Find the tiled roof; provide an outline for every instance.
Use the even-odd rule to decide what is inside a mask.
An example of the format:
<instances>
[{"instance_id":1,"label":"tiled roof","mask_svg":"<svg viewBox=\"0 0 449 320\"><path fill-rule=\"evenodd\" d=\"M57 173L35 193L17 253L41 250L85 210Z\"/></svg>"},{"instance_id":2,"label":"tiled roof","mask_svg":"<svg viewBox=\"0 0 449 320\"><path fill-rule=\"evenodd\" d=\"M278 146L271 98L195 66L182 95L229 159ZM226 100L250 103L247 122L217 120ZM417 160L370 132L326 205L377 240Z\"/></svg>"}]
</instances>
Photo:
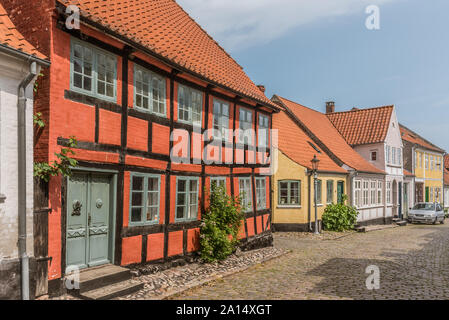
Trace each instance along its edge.
<instances>
[{"instance_id":1,"label":"tiled roof","mask_svg":"<svg viewBox=\"0 0 449 320\"><path fill-rule=\"evenodd\" d=\"M46 57L42 54L32 45L27 41L25 39L12 22L3 6L0 3L0 44L11 48L29 55L33 55L41 59L46 59Z\"/></svg>"},{"instance_id":2,"label":"tiled roof","mask_svg":"<svg viewBox=\"0 0 449 320\"><path fill-rule=\"evenodd\" d=\"M400 128L402 139L411 143L423 147L423 148L442 153L446 152L442 149L436 146L419 135L406 127L400 124Z\"/></svg>"},{"instance_id":3,"label":"tiled roof","mask_svg":"<svg viewBox=\"0 0 449 320\"><path fill-rule=\"evenodd\" d=\"M367 109L354 109L350 111L333 113L327 114L328 117L349 144L353 146L358 145L384 142L386 138L394 106L386 106Z\"/></svg>"},{"instance_id":4,"label":"tiled roof","mask_svg":"<svg viewBox=\"0 0 449 320\"><path fill-rule=\"evenodd\" d=\"M407 170L405 169L402 171L404 172L404 176L413 177L415 177L415 175Z\"/></svg>"},{"instance_id":5,"label":"tiled roof","mask_svg":"<svg viewBox=\"0 0 449 320\"><path fill-rule=\"evenodd\" d=\"M316 146L308 135L295 124L285 111L281 111L280 113L273 115L273 129L278 129L278 148L289 158L295 162L311 170L311 161L315 154L320 161L319 166L319 171L328 172L347 173L347 171L334 162L327 154ZM319 152L313 147L315 146L321 152Z\"/></svg>"},{"instance_id":6,"label":"tiled roof","mask_svg":"<svg viewBox=\"0 0 449 320\"><path fill-rule=\"evenodd\" d=\"M306 128L323 144L328 148L330 152L338 158L342 162L348 166L360 172L381 174L385 174L385 172L377 168L362 157L349 145L333 125L325 114L319 112L303 106L299 104L278 96L274 96L272 101L279 101L283 106L287 107Z\"/></svg>"},{"instance_id":7,"label":"tiled roof","mask_svg":"<svg viewBox=\"0 0 449 320\"><path fill-rule=\"evenodd\" d=\"M210 36L173 0L56 0L64 5L77 5L80 9L82 16L89 20L99 24L132 42L145 47L157 56L168 60L182 71L186 70L212 83L225 88L274 108L276 107L251 80L240 65Z\"/></svg>"}]
</instances>

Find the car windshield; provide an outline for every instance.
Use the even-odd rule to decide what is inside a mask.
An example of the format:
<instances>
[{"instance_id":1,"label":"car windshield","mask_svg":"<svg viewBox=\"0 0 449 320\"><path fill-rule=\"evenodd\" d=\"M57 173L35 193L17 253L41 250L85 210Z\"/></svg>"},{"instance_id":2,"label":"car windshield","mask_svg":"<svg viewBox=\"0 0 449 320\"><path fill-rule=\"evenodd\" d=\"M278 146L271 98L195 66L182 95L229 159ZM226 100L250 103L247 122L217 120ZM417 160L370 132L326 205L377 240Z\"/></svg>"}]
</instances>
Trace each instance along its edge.
<instances>
[{"instance_id":1,"label":"car windshield","mask_svg":"<svg viewBox=\"0 0 449 320\"><path fill-rule=\"evenodd\" d=\"M422 203L415 205L414 210L423 210L434 211L435 209L435 204L427 203Z\"/></svg>"}]
</instances>

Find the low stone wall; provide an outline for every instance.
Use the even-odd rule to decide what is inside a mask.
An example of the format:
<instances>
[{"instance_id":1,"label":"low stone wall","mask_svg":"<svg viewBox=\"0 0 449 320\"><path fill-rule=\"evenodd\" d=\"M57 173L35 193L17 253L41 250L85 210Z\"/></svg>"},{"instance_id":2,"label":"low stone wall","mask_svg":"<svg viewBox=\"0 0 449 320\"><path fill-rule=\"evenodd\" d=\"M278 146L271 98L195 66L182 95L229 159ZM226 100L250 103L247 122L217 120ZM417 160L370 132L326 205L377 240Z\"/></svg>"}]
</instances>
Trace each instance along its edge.
<instances>
[{"instance_id":1,"label":"low stone wall","mask_svg":"<svg viewBox=\"0 0 449 320\"><path fill-rule=\"evenodd\" d=\"M362 227L374 225L391 224L393 223L393 217L381 217L383 218L371 219L373 220L362 221L357 223L356 227Z\"/></svg>"}]
</instances>

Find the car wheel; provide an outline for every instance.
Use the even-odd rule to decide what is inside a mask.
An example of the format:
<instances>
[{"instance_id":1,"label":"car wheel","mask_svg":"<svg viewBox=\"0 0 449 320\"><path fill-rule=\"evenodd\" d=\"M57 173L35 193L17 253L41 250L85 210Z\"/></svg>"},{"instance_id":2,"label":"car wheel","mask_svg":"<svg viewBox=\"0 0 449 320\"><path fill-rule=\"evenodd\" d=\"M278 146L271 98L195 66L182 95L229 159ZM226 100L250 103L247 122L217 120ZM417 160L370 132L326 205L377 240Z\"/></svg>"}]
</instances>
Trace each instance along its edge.
<instances>
[{"instance_id":1,"label":"car wheel","mask_svg":"<svg viewBox=\"0 0 449 320\"><path fill-rule=\"evenodd\" d=\"M437 225L436 224L438 220L437 216L433 222L433 225Z\"/></svg>"},{"instance_id":2,"label":"car wheel","mask_svg":"<svg viewBox=\"0 0 449 320\"><path fill-rule=\"evenodd\" d=\"M443 220L439 223L441 224L445 224L445 218L443 218Z\"/></svg>"}]
</instances>

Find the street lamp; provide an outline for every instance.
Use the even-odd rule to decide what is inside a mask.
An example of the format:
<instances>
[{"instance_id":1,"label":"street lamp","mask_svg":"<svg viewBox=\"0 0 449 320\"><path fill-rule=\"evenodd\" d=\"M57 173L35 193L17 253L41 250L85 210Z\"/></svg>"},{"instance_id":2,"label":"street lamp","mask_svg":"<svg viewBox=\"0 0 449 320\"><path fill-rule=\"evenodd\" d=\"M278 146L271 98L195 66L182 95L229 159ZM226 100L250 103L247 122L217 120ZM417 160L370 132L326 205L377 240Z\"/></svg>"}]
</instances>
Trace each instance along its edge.
<instances>
[{"instance_id":1,"label":"street lamp","mask_svg":"<svg viewBox=\"0 0 449 320\"><path fill-rule=\"evenodd\" d=\"M311 160L314 177L314 195L315 215L315 231L314 233L318 235L320 234L318 230L318 221L317 202L317 195L318 177L318 173L317 175L320 160L317 159L316 155L313 156L315 157Z\"/></svg>"}]
</instances>

